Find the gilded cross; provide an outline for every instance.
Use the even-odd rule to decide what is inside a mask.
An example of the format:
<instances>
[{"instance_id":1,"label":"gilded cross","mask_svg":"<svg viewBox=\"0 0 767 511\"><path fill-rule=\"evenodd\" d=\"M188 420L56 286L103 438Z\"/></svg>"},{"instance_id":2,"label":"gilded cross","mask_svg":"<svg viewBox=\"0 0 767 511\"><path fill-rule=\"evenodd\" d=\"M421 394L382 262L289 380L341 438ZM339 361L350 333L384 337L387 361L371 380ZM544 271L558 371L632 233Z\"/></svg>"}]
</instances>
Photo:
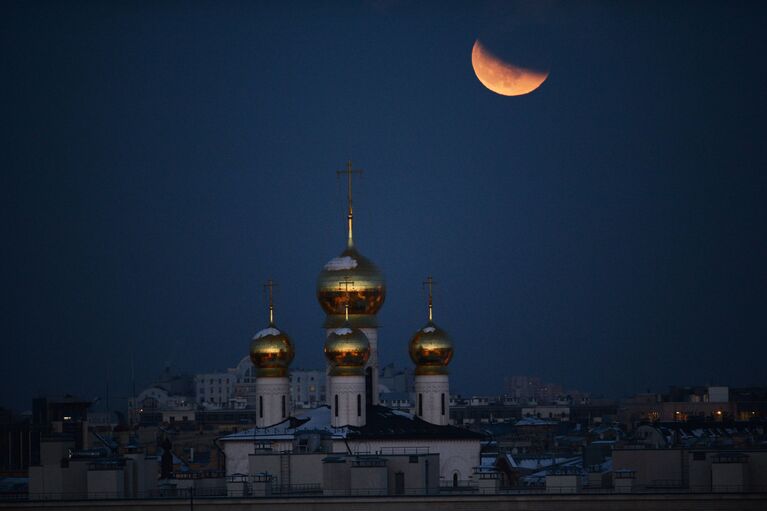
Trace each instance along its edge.
<instances>
[{"instance_id":1,"label":"gilded cross","mask_svg":"<svg viewBox=\"0 0 767 511\"><path fill-rule=\"evenodd\" d=\"M433 285L436 284L431 276L428 276L426 281L422 282L423 287L426 288L428 285L428 311L429 321L432 321L433 312Z\"/></svg>"},{"instance_id":2,"label":"gilded cross","mask_svg":"<svg viewBox=\"0 0 767 511\"><path fill-rule=\"evenodd\" d=\"M268 291L269 317L269 324L272 325L274 324L274 315L273 308L274 310L273 301L273 289L276 285L271 279L267 279L269 280L264 284L264 288L269 290Z\"/></svg>"},{"instance_id":3,"label":"gilded cross","mask_svg":"<svg viewBox=\"0 0 767 511\"><path fill-rule=\"evenodd\" d=\"M348 245L350 248L353 244L352 232L353 214L352 185L352 178L353 174L362 174L364 169L354 169L350 159L347 163L347 168L344 170L340 170L336 171L337 175L346 174L348 181L347 188L348 210L347 218L348 222Z\"/></svg>"}]
</instances>

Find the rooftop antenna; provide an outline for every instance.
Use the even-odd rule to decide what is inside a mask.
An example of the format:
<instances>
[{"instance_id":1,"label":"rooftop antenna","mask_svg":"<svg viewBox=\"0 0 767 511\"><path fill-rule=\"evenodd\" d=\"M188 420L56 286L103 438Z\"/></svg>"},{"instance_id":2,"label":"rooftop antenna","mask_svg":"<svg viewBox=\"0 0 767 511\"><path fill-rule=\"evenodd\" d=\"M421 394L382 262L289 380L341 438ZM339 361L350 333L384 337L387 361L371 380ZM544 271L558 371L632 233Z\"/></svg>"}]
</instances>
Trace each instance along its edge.
<instances>
[{"instance_id":1,"label":"rooftop antenna","mask_svg":"<svg viewBox=\"0 0 767 511\"><path fill-rule=\"evenodd\" d=\"M354 169L351 160L348 160L346 169L336 171L337 175L346 174L348 179L347 190L348 210L347 214L348 226L348 237L347 244L348 248L353 248L353 231L352 227L353 221L353 211L352 188L352 178L353 174L362 174L364 169Z\"/></svg>"}]
</instances>

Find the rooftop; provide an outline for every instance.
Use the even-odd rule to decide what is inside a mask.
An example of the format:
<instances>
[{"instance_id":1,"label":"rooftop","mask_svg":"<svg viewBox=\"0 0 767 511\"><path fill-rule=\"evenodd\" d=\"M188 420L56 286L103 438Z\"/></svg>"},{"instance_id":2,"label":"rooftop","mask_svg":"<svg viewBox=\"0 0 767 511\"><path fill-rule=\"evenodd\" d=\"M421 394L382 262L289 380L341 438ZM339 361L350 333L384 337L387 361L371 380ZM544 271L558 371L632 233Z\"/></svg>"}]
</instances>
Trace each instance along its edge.
<instances>
[{"instance_id":1,"label":"rooftop","mask_svg":"<svg viewBox=\"0 0 767 511\"><path fill-rule=\"evenodd\" d=\"M368 409L367 422L365 426L335 428L331 425L330 408L325 405L317 408L301 410L299 414L271 427L263 428L252 428L223 437L221 441L290 440L298 433L318 432L328 434L334 438L365 439L433 439L437 438L448 439L467 439L481 440L484 435L453 426L436 426L410 414L375 405Z\"/></svg>"}]
</instances>

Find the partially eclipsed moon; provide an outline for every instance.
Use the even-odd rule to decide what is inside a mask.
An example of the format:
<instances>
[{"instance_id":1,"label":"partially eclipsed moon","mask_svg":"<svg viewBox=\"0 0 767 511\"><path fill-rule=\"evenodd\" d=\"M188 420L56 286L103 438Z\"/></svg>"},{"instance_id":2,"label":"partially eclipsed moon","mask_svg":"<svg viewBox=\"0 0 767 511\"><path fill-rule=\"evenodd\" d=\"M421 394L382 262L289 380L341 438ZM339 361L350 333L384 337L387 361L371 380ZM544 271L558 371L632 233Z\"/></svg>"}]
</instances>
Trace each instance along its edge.
<instances>
[{"instance_id":1,"label":"partially eclipsed moon","mask_svg":"<svg viewBox=\"0 0 767 511\"><path fill-rule=\"evenodd\" d=\"M501 60L491 53L477 40L473 46L472 55L472 65L475 73L480 82L490 90L498 94L508 96L516 96L530 93L539 87L546 79L549 73L537 71L510 64Z\"/></svg>"}]
</instances>

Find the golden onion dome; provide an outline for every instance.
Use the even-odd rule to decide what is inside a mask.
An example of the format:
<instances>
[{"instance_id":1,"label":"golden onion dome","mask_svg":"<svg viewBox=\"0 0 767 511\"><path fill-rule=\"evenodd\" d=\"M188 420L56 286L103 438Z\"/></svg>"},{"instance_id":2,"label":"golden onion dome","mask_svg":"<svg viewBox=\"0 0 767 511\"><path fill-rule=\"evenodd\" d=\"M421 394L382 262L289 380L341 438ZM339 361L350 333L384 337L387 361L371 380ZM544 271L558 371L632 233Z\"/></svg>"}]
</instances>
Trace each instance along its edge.
<instances>
[{"instance_id":1,"label":"golden onion dome","mask_svg":"<svg viewBox=\"0 0 767 511\"><path fill-rule=\"evenodd\" d=\"M447 374L447 366L451 361L453 354L453 344L450 338L446 332L437 326L430 320L426 325L415 333L412 338L409 345L409 353L411 358L416 365L416 374Z\"/></svg>"},{"instance_id":2,"label":"golden onion dome","mask_svg":"<svg viewBox=\"0 0 767 511\"><path fill-rule=\"evenodd\" d=\"M250 358L256 369L258 377L283 377L287 375L287 370L295 355L293 346L287 334L277 329L272 322L267 328L260 331L253 337L250 347Z\"/></svg>"},{"instance_id":3,"label":"golden onion dome","mask_svg":"<svg viewBox=\"0 0 767 511\"><path fill-rule=\"evenodd\" d=\"M353 327L347 322L342 326L331 330L325 342L324 351L326 357L331 364L331 375L362 375L364 366L370 356L370 347L368 337L358 328Z\"/></svg>"},{"instance_id":4,"label":"golden onion dome","mask_svg":"<svg viewBox=\"0 0 767 511\"><path fill-rule=\"evenodd\" d=\"M320 304L327 315L326 327L333 328L342 326L345 322L344 315L347 302L349 306L349 322L353 325L359 327L373 327L377 326L374 315L378 312L385 300L386 289L383 275L376 265L358 252L354 246L350 246L340 255L330 260L319 274L317 282L317 297Z\"/></svg>"}]
</instances>

